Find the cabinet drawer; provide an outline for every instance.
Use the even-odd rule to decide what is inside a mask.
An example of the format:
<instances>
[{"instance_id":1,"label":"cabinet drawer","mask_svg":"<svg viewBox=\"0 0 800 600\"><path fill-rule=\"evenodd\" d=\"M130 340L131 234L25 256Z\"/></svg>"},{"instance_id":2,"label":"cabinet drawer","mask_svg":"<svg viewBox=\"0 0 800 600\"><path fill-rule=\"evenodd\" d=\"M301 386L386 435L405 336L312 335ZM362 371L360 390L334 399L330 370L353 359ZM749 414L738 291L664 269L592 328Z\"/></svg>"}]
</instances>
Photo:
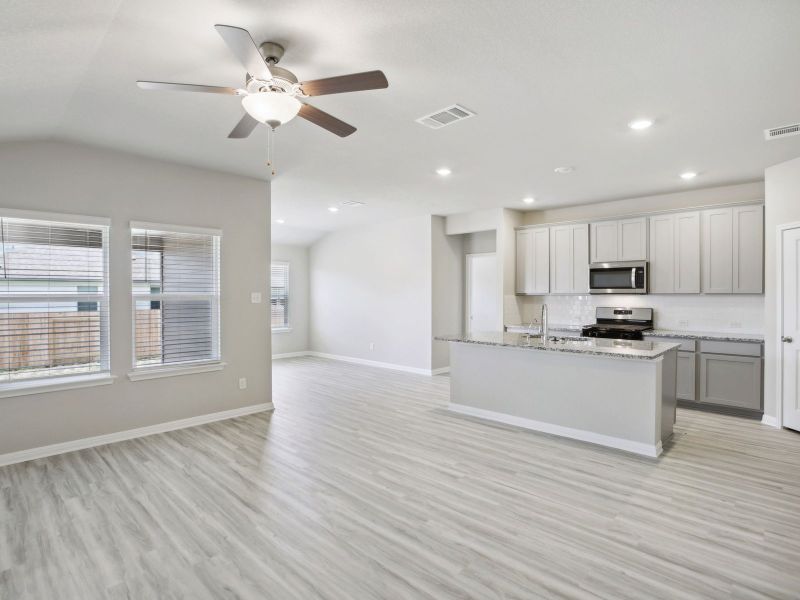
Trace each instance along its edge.
<instances>
[{"instance_id":1,"label":"cabinet drawer","mask_svg":"<svg viewBox=\"0 0 800 600\"><path fill-rule=\"evenodd\" d=\"M761 343L717 341L709 340L702 340L700 343L700 352L705 353L725 354L734 355L760 357L762 353Z\"/></svg>"},{"instance_id":2,"label":"cabinet drawer","mask_svg":"<svg viewBox=\"0 0 800 600\"><path fill-rule=\"evenodd\" d=\"M652 337L656 337L659 341L667 343L676 343L680 344L679 351L686 352L696 352L696 340L692 339L688 339L667 337L654 336Z\"/></svg>"},{"instance_id":3,"label":"cabinet drawer","mask_svg":"<svg viewBox=\"0 0 800 600\"><path fill-rule=\"evenodd\" d=\"M700 370L701 384L699 402L755 410L761 410L761 393L762 363L761 359L757 357L737 356L722 354L700 354L701 365Z\"/></svg>"}]
</instances>

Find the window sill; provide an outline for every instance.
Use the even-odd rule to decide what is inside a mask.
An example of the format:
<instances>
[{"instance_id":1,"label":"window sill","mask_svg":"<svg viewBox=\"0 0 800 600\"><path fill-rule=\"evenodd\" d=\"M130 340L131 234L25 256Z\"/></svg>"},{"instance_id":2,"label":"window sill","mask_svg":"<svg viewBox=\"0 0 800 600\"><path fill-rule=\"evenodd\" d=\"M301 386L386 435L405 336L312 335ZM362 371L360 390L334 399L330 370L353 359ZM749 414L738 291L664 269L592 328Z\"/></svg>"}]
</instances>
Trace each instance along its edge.
<instances>
[{"instance_id":1,"label":"window sill","mask_svg":"<svg viewBox=\"0 0 800 600\"><path fill-rule=\"evenodd\" d=\"M288 333L292 331L292 327L275 327L277 328L272 328L272 333Z\"/></svg>"},{"instance_id":2,"label":"window sill","mask_svg":"<svg viewBox=\"0 0 800 600\"><path fill-rule=\"evenodd\" d=\"M112 384L116 378L108 373L98 373L94 374L76 375L28 381L19 381L0 385L0 398L28 395L104 385Z\"/></svg>"},{"instance_id":3,"label":"window sill","mask_svg":"<svg viewBox=\"0 0 800 600\"><path fill-rule=\"evenodd\" d=\"M143 367L129 372L127 376L132 381L136 381L193 374L200 373L218 371L223 370L227 363L222 362L213 362L193 365L175 366Z\"/></svg>"}]
</instances>

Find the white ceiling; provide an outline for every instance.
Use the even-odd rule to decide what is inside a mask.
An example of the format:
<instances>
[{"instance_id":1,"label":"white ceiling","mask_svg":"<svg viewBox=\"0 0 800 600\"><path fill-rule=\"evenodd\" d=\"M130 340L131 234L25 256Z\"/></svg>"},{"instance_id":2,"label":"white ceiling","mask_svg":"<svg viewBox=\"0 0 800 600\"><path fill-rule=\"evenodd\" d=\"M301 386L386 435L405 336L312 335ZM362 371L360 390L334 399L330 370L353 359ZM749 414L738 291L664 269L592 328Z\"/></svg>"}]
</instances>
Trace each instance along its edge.
<instances>
[{"instance_id":1,"label":"white ceiling","mask_svg":"<svg viewBox=\"0 0 800 600\"><path fill-rule=\"evenodd\" d=\"M276 141L278 175L273 180L273 216L285 219L286 225L272 227L277 241L311 241L327 230L422 213L444 214L497 206L521 208L520 198L535 194L538 206L549 207L761 179L764 167L800 155L800 136L766 143L762 129L800 121L800 2L793 0L606 0L599 2L556 0L491 2L470 0L327 0L305 1L227 0L5 0L0 28L0 112L0 140L53 136L266 179L264 128L246 141L225 138L243 112L237 98L217 95L144 92L135 87L136 78L241 87L244 72L212 27L217 22L248 28L257 42L271 39L287 46L282 64L303 80L380 68L388 75L389 89L316 98L312 103L360 128L352 137L341 139L298 118L279 130ZM417 125L413 119L457 102L479 113L476 118L436 131ZM657 125L643 133L630 132L625 123L638 116L654 117ZM326 207L351 199L367 205L330 214ZM677 177L689 168L702 174L689 185ZM443 180L433 172L440 164L453 168L453 176ZM574 174L556 175L554 166L576 166Z\"/></svg>"}]
</instances>

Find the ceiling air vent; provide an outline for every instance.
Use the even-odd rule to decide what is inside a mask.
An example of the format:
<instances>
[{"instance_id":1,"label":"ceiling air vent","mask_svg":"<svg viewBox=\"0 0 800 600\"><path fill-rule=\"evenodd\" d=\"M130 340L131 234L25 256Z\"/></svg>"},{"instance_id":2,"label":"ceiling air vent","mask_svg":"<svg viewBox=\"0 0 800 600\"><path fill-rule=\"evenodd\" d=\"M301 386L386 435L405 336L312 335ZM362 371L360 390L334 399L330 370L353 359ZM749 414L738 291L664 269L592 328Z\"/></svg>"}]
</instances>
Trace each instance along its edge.
<instances>
[{"instance_id":1,"label":"ceiling air vent","mask_svg":"<svg viewBox=\"0 0 800 600\"><path fill-rule=\"evenodd\" d=\"M764 130L765 139L770 140L789 136L800 135L800 124L795 124L779 127Z\"/></svg>"},{"instance_id":2,"label":"ceiling air vent","mask_svg":"<svg viewBox=\"0 0 800 600\"><path fill-rule=\"evenodd\" d=\"M346 200L341 203L343 207L344 206L350 206L354 207L363 206L366 204L364 202L353 200Z\"/></svg>"},{"instance_id":3,"label":"ceiling air vent","mask_svg":"<svg viewBox=\"0 0 800 600\"><path fill-rule=\"evenodd\" d=\"M429 128L438 129L446 126L466 119L475 116L475 113L457 104L445 108L431 114L421 117L415 121Z\"/></svg>"}]
</instances>

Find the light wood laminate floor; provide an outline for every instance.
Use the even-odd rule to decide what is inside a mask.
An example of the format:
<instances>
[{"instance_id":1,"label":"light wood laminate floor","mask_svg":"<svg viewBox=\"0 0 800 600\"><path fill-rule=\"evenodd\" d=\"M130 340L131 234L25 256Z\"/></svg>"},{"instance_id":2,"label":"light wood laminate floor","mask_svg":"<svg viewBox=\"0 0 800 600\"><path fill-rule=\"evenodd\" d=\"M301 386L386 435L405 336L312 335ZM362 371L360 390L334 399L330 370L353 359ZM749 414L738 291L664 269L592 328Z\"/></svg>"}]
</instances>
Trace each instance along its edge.
<instances>
[{"instance_id":1,"label":"light wood laminate floor","mask_svg":"<svg viewBox=\"0 0 800 600\"><path fill-rule=\"evenodd\" d=\"M445 413L449 381L446 376L428 377L311 358L278 360L273 367L276 411L81 451L0 469L0 599L188 598L309 599L588 598L800 598L800 435L734 417L679 410L675 438L659 461Z\"/></svg>"}]
</instances>

